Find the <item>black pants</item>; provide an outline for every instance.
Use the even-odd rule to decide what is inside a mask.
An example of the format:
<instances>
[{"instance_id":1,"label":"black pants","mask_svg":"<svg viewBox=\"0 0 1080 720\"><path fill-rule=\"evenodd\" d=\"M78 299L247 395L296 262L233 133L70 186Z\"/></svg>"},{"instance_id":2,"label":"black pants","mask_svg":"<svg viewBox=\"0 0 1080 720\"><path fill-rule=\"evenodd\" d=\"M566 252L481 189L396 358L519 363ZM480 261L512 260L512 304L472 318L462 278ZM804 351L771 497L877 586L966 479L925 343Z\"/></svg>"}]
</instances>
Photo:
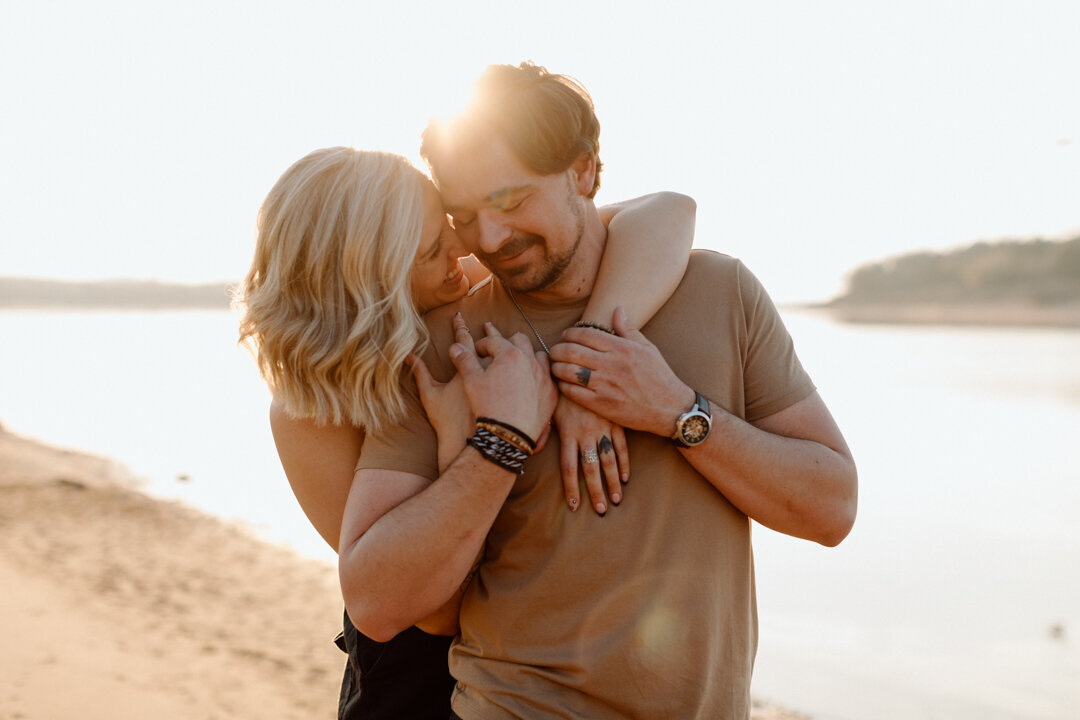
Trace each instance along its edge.
<instances>
[{"instance_id":1,"label":"black pants","mask_svg":"<svg viewBox=\"0 0 1080 720\"><path fill-rule=\"evenodd\" d=\"M348 656L339 699L339 720L446 720L451 717L450 698L455 682L447 670L447 655L452 638L427 634L413 626L384 643L375 642L358 631L345 613L342 632L335 641Z\"/></svg>"}]
</instances>

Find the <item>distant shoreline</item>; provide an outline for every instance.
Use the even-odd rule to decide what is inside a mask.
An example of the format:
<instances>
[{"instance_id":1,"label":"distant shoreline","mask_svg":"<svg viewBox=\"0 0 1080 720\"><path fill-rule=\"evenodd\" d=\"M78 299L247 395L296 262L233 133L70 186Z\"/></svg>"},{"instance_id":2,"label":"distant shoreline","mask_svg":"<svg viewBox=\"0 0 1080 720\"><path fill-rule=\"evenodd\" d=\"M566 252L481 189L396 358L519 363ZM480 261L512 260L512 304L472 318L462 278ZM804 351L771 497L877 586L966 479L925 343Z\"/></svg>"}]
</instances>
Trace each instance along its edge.
<instances>
[{"instance_id":1,"label":"distant shoreline","mask_svg":"<svg viewBox=\"0 0 1080 720\"><path fill-rule=\"evenodd\" d=\"M837 321L852 324L928 325L1071 328L1080 328L1080 302L1064 304L1044 305L1013 301L972 303L957 302L937 303L837 303L790 305L783 309L825 315Z\"/></svg>"},{"instance_id":2,"label":"distant shoreline","mask_svg":"<svg viewBox=\"0 0 1080 720\"><path fill-rule=\"evenodd\" d=\"M72 281L30 278L0 278L0 309L39 310L130 310L229 309L233 284L223 282L192 285L166 283L148 280Z\"/></svg>"},{"instance_id":3,"label":"distant shoreline","mask_svg":"<svg viewBox=\"0 0 1080 720\"><path fill-rule=\"evenodd\" d=\"M785 310L823 314L839 322L855 324L950 325L1024 327L1080 328L1080 299L1043 303L1018 298L971 300L952 298L930 301L892 299L883 301L849 295L825 302L782 305ZM77 281L0 277L0 310L71 311L128 311L229 310L235 283L211 283L195 285L174 284L146 280Z\"/></svg>"},{"instance_id":4,"label":"distant shoreline","mask_svg":"<svg viewBox=\"0 0 1080 720\"><path fill-rule=\"evenodd\" d=\"M914 252L862 265L850 274L846 294L811 308L822 309L841 322L860 323L915 324L1075 328L1080 327L1080 237L1062 241L1049 241L1041 239L982 242L945 252Z\"/></svg>"}]
</instances>

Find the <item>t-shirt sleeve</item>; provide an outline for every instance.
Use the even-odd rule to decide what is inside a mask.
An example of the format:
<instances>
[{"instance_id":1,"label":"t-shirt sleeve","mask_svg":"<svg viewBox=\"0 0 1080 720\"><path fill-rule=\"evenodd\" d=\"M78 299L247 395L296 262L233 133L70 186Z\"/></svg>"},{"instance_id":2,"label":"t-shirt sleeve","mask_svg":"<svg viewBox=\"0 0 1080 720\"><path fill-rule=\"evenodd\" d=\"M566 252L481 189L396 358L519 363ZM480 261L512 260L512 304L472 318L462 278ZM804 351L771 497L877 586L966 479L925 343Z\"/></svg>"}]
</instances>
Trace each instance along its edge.
<instances>
[{"instance_id":1,"label":"t-shirt sleeve","mask_svg":"<svg viewBox=\"0 0 1080 720\"><path fill-rule=\"evenodd\" d=\"M437 437L423 410L414 383L408 382L407 387L408 413L400 423L388 426L377 432L369 433L364 443L356 469L378 469L405 472L435 480L438 476Z\"/></svg>"},{"instance_id":2,"label":"t-shirt sleeve","mask_svg":"<svg viewBox=\"0 0 1080 720\"><path fill-rule=\"evenodd\" d=\"M791 406L812 394L816 388L798 358L791 338L774 304L762 284L740 261L737 272L747 332L744 364L745 418L748 422L756 421Z\"/></svg>"}]
</instances>

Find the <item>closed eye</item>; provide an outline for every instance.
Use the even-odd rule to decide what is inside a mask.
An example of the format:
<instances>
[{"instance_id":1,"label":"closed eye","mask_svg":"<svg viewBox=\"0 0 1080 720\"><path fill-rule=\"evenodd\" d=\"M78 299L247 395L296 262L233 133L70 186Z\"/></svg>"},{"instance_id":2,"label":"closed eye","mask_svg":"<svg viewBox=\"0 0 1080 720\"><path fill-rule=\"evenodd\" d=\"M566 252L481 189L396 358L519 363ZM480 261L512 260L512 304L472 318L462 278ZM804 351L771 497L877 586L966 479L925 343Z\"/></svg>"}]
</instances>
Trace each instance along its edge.
<instances>
[{"instance_id":1,"label":"closed eye","mask_svg":"<svg viewBox=\"0 0 1080 720\"><path fill-rule=\"evenodd\" d=\"M437 240L433 249L426 257L427 260L432 260L438 257L442 249L441 234Z\"/></svg>"}]
</instances>

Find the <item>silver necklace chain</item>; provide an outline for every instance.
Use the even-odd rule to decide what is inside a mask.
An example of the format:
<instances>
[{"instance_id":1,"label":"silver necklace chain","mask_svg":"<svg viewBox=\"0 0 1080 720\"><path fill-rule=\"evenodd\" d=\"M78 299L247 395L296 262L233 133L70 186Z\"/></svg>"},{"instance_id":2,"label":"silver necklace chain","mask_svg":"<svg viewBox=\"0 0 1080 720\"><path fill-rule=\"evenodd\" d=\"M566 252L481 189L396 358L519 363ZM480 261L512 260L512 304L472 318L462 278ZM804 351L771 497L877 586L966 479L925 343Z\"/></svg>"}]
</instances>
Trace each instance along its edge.
<instances>
[{"instance_id":1,"label":"silver necklace chain","mask_svg":"<svg viewBox=\"0 0 1080 720\"><path fill-rule=\"evenodd\" d=\"M516 299L512 290L504 285L504 288L518 311L529 326L546 354L550 357L550 351L548 347L535 326L519 304Z\"/></svg>"}]
</instances>

